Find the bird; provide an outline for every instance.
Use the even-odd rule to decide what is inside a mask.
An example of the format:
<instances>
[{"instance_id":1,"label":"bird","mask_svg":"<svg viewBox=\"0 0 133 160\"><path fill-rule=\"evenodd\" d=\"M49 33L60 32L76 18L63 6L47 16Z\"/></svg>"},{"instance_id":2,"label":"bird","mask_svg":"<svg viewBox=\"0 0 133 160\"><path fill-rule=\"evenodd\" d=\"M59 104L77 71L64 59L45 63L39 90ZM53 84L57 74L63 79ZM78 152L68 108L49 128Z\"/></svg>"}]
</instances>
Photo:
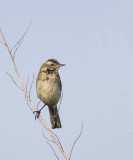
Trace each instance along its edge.
<instances>
[{"instance_id":1,"label":"bird","mask_svg":"<svg viewBox=\"0 0 133 160\"><path fill-rule=\"evenodd\" d=\"M36 90L38 98L44 103L44 105L39 111L35 111L36 113L36 117L38 118L42 109L43 109L45 105L47 105L49 110L51 124L51 128L53 129L57 128L61 128L62 127L58 111L57 106L59 100L61 96L62 89L62 85L59 73L58 72L59 68L63 66L65 66L65 64L61 64L55 59L50 59L46 61L41 67L36 80Z\"/></svg>"}]
</instances>

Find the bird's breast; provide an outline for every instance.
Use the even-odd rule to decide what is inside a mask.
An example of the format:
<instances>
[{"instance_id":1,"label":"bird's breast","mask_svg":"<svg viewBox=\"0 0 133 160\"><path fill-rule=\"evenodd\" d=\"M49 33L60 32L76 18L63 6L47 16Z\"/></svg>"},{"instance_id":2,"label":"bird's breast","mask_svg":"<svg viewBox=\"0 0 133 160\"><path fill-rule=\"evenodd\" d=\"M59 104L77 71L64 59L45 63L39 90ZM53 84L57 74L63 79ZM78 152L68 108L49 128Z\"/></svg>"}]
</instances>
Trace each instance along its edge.
<instances>
[{"instance_id":1,"label":"bird's breast","mask_svg":"<svg viewBox=\"0 0 133 160\"><path fill-rule=\"evenodd\" d=\"M52 105L52 106L57 104L60 98L61 94L61 89L60 84L59 82L61 81L54 78L50 78L48 77L47 79L42 81L43 80L38 80L37 84L36 88L37 86L37 95L42 101L48 105Z\"/></svg>"}]
</instances>

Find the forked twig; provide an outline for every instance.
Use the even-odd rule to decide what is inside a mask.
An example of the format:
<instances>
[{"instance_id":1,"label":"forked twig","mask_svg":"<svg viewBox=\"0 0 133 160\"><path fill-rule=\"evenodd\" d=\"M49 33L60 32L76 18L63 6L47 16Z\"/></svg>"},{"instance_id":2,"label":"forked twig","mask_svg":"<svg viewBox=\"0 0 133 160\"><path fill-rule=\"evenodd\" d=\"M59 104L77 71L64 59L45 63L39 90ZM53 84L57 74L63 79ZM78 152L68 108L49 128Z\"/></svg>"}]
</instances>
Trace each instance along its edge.
<instances>
[{"instance_id":1,"label":"forked twig","mask_svg":"<svg viewBox=\"0 0 133 160\"><path fill-rule=\"evenodd\" d=\"M63 148L59 138L53 131L51 131L56 137L63 151Z\"/></svg>"},{"instance_id":2,"label":"forked twig","mask_svg":"<svg viewBox=\"0 0 133 160\"><path fill-rule=\"evenodd\" d=\"M58 136L53 132L51 131L56 137L63 151L63 148ZM51 142L55 143L55 142L47 138L44 134L43 128L42 130L44 138Z\"/></svg>"},{"instance_id":3,"label":"forked twig","mask_svg":"<svg viewBox=\"0 0 133 160\"><path fill-rule=\"evenodd\" d=\"M22 89L15 81L11 75L7 72L6 73L12 80L15 85L22 91Z\"/></svg>"},{"instance_id":4,"label":"forked twig","mask_svg":"<svg viewBox=\"0 0 133 160\"><path fill-rule=\"evenodd\" d=\"M46 143L50 146L54 153L57 159L59 160L59 159L55 151L51 145L49 145L51 144L46 141Z\"/></svg>"},{"instance_id":5,"label":"forked twig","mask_svg":"<svg viewBox=\"0 0 133 160\"><path fill-rule=\"evenodd\" d=\"M55 143L55 142L47 138L44 134L43 128L42 130L44 138L51 142Z\"/></svg>"},{"instance_id":6,"label":"forked twig","mask_svg":"<svg viewBox=\"0 0 133 160\"><path fill-rule=\"evenodd\" d=\"M24 38L18 45L15 50L14 52L13 59L15 58L15 54L17 50L20 46L24 40Z\"/></svg>"},{"instance_id":7,"label":"forked twig","mask_svg":"<svg viewBox=\"0 0 133 160\"><path fill-rule=\"evenodd\" d=\"M29 97L25 89L22 81L17 69L14 59L10 50L7 44L3 34L1 30L0 31L0 32L6 47L10 55L12 62L14 66L14 68L15 70L21 85L23 91L26 99L32 107L34 111L37 111L36 107L34 106ZM69 159L63 150L58 142L55 138L52 133L48 127L45 123L41 116L39 116L39 120L40 120L42 124L46 129L57 146L63 155L66 160L70 160Z\"/></svg>"},{"instance_id":8,"label":"forked twig","mask_svg":"<svg viewBox=\"0 0 133 160\"><path fill-rule=\"evenodd\" d=\"M32 23L32 22L31 20L30 24L27 29L23 35L19 40L14 46L11 50L11 52L16 48L19 43L23 43L20 41L23 41L25 36L28 32L28 30L29 30ZM13 57L14 57L14 56L13 55Z\"/></svg>"},{"instance_id":9,"label":"forked twig","mask_svg":"<svg viewBox=\"0 0 133 160\"><path fill-rule=\"evenodd\" d=\"M83 124L82 122L81 131L79 135L74 142L70 153L69 160L70 160L74 147L77 141L80 137L82 133L83 129Z\"/></svg>"}]
</instances>

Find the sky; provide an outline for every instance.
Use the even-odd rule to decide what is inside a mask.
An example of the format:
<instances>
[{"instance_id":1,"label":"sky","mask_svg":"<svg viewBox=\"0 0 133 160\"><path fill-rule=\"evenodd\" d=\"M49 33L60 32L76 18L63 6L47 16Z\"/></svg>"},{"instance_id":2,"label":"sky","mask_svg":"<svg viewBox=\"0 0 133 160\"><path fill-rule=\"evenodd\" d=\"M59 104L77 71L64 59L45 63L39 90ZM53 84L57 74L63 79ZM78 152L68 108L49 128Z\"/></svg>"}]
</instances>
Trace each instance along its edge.
<instances>
[{"instance_id":1,"label":"sky","mask_svg":"<svg viewBox=\"0 0 133 160\"><path fill-rule=\"evenodd\" d=\"M42 64L48 59L53 58L66 65L59 70L63 89L63 98L59 114L62 124L62 129L58 129L54 130L60 139L65 153L69 156L74 141L78 136L80 132L82 123L83 123L83 132L73 151L71 159L104 160L133 160L133 64L133 21L132 17L133 13L133 0L69 0L65 1L57 0L19 1L15 0L9 1L5 0L1 1L0 18L0 27L10 48L11 49L23 35L32 20L32 24L23 42L16 52L15 61L20 75L25 86L29 76L28 92L34 75L36 80L37 75ZM57 159L43 136L42 128L46 137L50 138L47 132L34 116L27 106L23 92L16 87L10 78L5 72L10 73L19 85L19 82L14 70L9 54L5 46L0 43L0 95L1 99L0 104L1 108L0 125L0 159L5 160L11 159L16 160L30 159L34 160L38 159L41 160L45 159L50 160ZM34 81L31 93L31 99L36 107L39 100L36 94L36 82ZM47 106L41 114L46 124L51 128ZM52 144L59 158L64 159L56 146ZM0 42L2 40L0 35ZM44 104L41 103L39 107Z\"/></svg>"}]
</instances>

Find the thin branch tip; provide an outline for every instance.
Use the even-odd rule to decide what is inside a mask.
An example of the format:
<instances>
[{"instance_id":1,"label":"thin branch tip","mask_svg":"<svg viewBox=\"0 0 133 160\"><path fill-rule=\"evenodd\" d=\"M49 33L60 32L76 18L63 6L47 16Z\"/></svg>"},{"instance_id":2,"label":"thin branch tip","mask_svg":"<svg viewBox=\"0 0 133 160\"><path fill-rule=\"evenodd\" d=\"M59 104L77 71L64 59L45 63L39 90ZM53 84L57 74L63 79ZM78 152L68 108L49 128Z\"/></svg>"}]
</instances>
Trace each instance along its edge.
<instances>
[{"instance_id":1,"label":"thin branch tip","mask_svg":"<svg viewBox=\"0 0 133 160\"><path fill-rule=\"evenodd\" d=\"M59 158L56 153L54 149L51 144L46 141L46 143L50 146L53 151L53 152L58 160L59 160Z\"/></svg>"},{"instance_id":2,"label":"thin branch tip","mask_svg":"<svg viewBox=\"0 0 133 160\"><path fill-rule=\"evenodd\" d=\"M55 143L55 142L47 138L44 134L44 132L42 128L43 137L47 140L51 142Z\"/></svg>"},{"instance_id":3,"label":"thin branch tip","mask_svg":"<svg viewBox=\"0 0 133 160\"><path fill-rule=\"evenodd\" d=\"M70 160L72 153L76 143L80 137L82 133L83 129L83 121L82 123L81 130L79 135L75 140L72 147L70 154L69 159Z\"/></svg>"},{"instance_id":4,"label":"thin branch tip","mask_svg":"<svg viewBox=\"0 0 133 160\"><path fill-rule=\"evenodd\" d=\"M12 80L15 85L21 90L23 89L15 82L15 81L12 76L13 75L11 75L7 72L5 72Z\"/></svg>"}]
</instances>

